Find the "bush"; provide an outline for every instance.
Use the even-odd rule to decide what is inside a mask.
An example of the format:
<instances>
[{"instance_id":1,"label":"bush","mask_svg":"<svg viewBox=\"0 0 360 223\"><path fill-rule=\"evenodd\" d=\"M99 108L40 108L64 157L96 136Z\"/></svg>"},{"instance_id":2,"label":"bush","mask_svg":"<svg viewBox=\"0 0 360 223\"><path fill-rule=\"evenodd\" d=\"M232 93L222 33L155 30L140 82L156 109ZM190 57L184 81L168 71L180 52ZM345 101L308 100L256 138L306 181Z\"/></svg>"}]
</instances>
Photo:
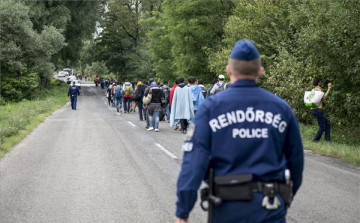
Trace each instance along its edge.
<instances>
[{"instance_id":1,"label":"bush","mask_svg":"<svg viewBox=\"0 0 360 223\"><path fill-rule=\"evenodd\" d=\"M50 81L50 85L53 86L59 86L63 84L64 84L64 82L58 79L51 79Z\"/></svg>"}]
</instances>

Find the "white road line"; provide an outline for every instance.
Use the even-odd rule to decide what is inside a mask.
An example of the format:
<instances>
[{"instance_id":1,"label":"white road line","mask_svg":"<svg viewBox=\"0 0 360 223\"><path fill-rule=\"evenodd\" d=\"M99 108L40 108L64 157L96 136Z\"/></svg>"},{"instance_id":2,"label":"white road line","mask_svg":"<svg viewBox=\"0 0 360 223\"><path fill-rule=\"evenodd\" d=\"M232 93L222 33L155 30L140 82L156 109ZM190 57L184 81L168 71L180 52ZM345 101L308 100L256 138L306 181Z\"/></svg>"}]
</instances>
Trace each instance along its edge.
<instances>
[{"instance_id":1,"label":"white road line","mask_svg":"<svg viewBox=\"0 0 360 223\"><path fill-rule=\"evenodd\" d=\"M129 121L127 122L134 127L136 127L136 125Z\"/></svg>"},{"instance_id":2,"label":"white road line","mask_svg":"<svg viewBox=\"0 0 360 223\"><path fill-rule=\"evenodd\" d=\"M104 104L107 105L107 104L104 100Z\"/></svg>"},{"instance_id":3,"label":"white road line","mask_svg":"<svg viewBox=\"0 0 360 223\"><path fill-rule=\"evenodd\" d=\"M173 159L178 159L175 155L170 152L160 144L159 143L155 143L156 146L164 152L170 157Z\"/></svg>"}]
</instances>

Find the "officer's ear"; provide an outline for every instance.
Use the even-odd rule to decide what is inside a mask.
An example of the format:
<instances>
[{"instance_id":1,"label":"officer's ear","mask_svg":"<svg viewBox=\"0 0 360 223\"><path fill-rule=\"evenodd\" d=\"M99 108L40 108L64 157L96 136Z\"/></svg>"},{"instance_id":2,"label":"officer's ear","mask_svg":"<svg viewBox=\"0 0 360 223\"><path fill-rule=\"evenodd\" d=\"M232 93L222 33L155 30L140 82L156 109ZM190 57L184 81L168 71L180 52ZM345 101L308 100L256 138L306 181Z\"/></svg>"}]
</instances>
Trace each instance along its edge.
<instances>
[{"instance_id":1,"label":"officer's ear","mask_svg":"<svg viewBox=\"0 0 360 223\"><path fill-rule=\"evenodd\" d=\"M229 77L233 74L232 73L230 65L229 64L226 66L226 70Z\"/></svg>"},{"instance_id":2,"label":"officer's ear","mask_svg":"<svg viewBox=\"0 0 360 223\"><path fill-rule=\"evenodd\" d=\"M263 74L264 70L264 68L265 67L261 66L258 73L258 77L259 77Z\"/></svg>"}]
</instances>

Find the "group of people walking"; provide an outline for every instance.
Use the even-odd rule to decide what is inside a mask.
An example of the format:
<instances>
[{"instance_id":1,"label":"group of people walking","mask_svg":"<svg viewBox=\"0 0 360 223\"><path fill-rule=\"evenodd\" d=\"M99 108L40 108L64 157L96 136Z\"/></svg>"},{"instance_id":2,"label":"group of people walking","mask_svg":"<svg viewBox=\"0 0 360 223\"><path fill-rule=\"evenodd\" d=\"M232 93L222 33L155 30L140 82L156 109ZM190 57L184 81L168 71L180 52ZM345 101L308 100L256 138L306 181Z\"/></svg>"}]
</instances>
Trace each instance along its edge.
<instances>
[{"instance_id":1,"label":"group of people walking","mask_svg":"<svg viewBox=\"0 0 360 223\"><path fill-rule=\"evenodd\" d=\"M179 130L186 135L189 122L192 122L199 107L206 98L219 92L226 89L226 85L224 82L224 75L219 75L219 79L207 90L203 84L203 81L193 77L189 77L185 83L185 78L177 78L171 88L168 81L156 82L151 78L146 82L139 80L136 82L130 82L127 80L121 83L115 81L106 87L106 94L109 106L116 107L118 116L122 113L126 114L135 112L138 107L139 121L146 121L145 128L149 131L159 132L159 123L166 120L174 130Z\"/></svg>"}]
</instances>

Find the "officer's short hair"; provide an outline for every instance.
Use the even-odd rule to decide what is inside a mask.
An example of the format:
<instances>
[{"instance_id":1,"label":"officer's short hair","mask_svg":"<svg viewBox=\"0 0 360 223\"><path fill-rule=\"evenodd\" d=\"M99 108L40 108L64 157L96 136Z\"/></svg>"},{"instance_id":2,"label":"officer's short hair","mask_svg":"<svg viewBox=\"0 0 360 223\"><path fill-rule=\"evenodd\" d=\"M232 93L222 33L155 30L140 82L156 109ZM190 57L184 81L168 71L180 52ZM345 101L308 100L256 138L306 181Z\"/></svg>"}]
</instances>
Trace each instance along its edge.
<instances>
[{"instance_id":1,"label":"officer's short hair","mask_svg":"<svg viewBox=\"0 0 360 223\"><path fill-rule=\"evenodd\" d=\"M247 75L251 75L258 74L259 71L261 66L261 59L259 58L256 59L248 61L232 59L229 59L229 63L233 72L236 74Z\"/></svg>"},{"instance_id":2,"label":"officer's short hair","mask_svg":"<svg viewBox=\"0 0 360 223\"><path fill-rule=\"evenodd\" d=\"M198 84L203 84L203 80L201 79L199 79L198 82Z\"/></svg>"},{"instance_id":3,"label":"officer's short hair","mask_svg":"<svg viewBox=\"0 0 360 223\"><path fill-rule=\"evenodd\" d=\"M180 77L181 78L178 78L179 85L181 83L184 83L184 78Z\"/></svg>"}]
</instances>

